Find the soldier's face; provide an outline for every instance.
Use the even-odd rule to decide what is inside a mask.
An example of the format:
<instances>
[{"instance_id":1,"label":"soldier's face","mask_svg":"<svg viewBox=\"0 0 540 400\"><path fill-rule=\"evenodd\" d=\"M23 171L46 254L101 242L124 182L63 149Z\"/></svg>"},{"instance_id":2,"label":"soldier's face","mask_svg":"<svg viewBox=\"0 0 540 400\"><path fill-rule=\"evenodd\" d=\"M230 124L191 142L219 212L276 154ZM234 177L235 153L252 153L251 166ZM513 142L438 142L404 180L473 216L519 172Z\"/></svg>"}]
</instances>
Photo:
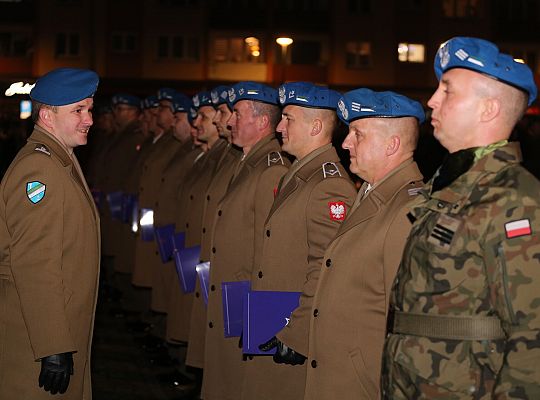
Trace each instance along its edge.
<instances>
[{"instance_id":1,"label":"soldier's face","mask_svg":"<svg viewBox=\"0 0 540 400\"><path fill-rule=\"evenodd\" d=\"M351 122L349 126L349 132L344 141L342 147L350 152L350 171L370 183L374 183L377 175L384 167L387 162L386 153L387 139L385 122L380 118L363 118Z\"/></svg>"},{"instance_id":2,"label":"soldier's face","mask_svg":"<svg viewBox=\"0 0 540 400\"><path fill-rule=\"evenodd\" d=\"M232 133L232 143L240 147L247 147L252 145L255 140L256 143L257 137L257 126L256 126L258 118L252 114L254 113L253 107L249 100L240 100L235 105L228 123L231 127Z\"/></svg>"},{"instance_id":3,"label":"soldier's face","mask_svg":"<svg viewBox=\"0 0 540 400\"><path fill-rule=\"evenodd\" d=\"M434 128L434 137L451 153L467 148L475 147L478 140L477 129L478 125L481 120L482 103L478 87L480 79L488 79L475 72L460 68L456 68L445 72L442 76L437 89L427 104L432 110L431 124Z\"/></svg>"},{"instance_id":4,"label":"soldier's face","mask_svg":"<svg viewBox=\"0 0 540 400\"><path fill-rule=\"evenodd\" d=\"M172 102L165 100L160 100L157 113L157 123L162 129L166 130L170 128L170 127L174 125L174 115L172 109Z\"/></svg>"},{"instance_id":5,"label":"soldier's face","mask_svg":"<svg viewBox=\"0 0 540 400\"><path fill-rule=\"evenodd\" d=\"M217 136L217 130L216 126L212 122L215 115L217 111L211 106L203 106L199 108L197 117L194 122L194 126L195 126L198 132L198 138L200 141L207 142L211 139Z\"/></svg>"},{"instance_id":6,"label":"soldier's face","mask_svg":"<svg viewBox=\"0 0 540 400\"><path fill-rule=\"evenodd\" d=\"M46 110L50 117L50 125L51 133L70 150L78 146L86 144L88 132L93 123L92 115L93 99L87 98L76 103L58 107L56 113L50 109Z\"/></svg>"},{"instance_id":7,"label":"soldier's face","mask_svg":"<svg viewBox=\"0 0 540 400\"><path fill-rule=\"evenodd\" d=\"M189 124L188 117L186 112L178 112L174 114L175 119L174 126L174 130L173 134L178 140L183 141L190 137L191 125Z\"/></svg>"},{"instance_id":8,"label":"soldier's face","mask_svg":"<svg viewBox=\"0 0 540 400\"><path fill-rule=\"evenodd\" d=\"M276 130L281 133L283 142L282 149L298 159L302 158L309 153L309 144L310 134L312 130L311 122L306 119L303 108L295 105L288 105L283 109L282 118L277 127Z\"/></svg>"},{"instance_id":9,"label":"soldier's face","mask_svg":"<svg viewBox=\"0 0 540 400\"><path fill-rule=\"evenodd\" d=\"M231 137L231 131L227 123L231 115L231 111L226 104L220 104L217 109L214 117L213 122L217 129L220 136L227 139Z\"/></svg>"}]
</instances>

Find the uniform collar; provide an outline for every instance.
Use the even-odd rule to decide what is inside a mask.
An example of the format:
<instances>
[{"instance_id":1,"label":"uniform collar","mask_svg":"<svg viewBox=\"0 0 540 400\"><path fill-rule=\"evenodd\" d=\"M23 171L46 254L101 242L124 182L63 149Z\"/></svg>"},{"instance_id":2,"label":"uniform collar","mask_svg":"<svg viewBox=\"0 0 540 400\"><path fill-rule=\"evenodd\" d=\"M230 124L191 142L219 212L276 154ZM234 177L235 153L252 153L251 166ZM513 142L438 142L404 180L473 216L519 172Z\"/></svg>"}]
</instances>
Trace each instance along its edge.
<instances>
[{"instance_id":1,"label":"uniform collar","mask_svg":"<svg viewBox=\"0 0 540 400\"><path fill-rule=\"evenodd\" d=\"M57 139L50 133L40 126L36 124L33 132L29 138L28 141L33 143L45 145L47 147L59 157L61 162L62 162L63 166L67 166L73 164L73 161L67 148Z\"/></svg>"}]
</instances>

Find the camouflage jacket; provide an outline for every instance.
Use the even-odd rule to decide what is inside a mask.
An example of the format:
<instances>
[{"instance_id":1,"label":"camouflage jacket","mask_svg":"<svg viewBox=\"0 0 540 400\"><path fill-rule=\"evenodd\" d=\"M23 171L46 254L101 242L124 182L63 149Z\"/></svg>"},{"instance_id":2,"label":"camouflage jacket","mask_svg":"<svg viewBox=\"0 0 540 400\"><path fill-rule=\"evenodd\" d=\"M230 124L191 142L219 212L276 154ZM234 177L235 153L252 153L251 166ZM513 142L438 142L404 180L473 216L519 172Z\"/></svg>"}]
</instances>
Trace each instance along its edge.
<instances>
[{"instance_id":1,"label":"camouflage jacket","mask_svg":"<svg viewBox=\"0 0 540 400\"><path fill-rule=\"evenodd\" d=\"M383 364L382 392L385 398L473 399L540 399L540 219L540 182L519 165L521 158L518 143L511 143L497 149L481 158L465 173L444 189L430 195L432 181L425 186L423 192L411 207L410 217L414 222L392 290L391 306L394 310L420 314L460 316L494 316L500 319L506 339L490 340L448 340L401 334L389 334L386 339Z\"/></svg>"}]
</instances>

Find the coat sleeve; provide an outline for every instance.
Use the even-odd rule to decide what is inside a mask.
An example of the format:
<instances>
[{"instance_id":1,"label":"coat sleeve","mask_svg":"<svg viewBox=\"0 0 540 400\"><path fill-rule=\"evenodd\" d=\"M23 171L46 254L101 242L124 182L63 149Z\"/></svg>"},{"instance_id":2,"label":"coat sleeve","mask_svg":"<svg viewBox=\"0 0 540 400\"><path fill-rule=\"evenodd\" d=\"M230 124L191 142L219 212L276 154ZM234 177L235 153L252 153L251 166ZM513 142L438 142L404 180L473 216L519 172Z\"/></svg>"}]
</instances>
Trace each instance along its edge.
<instances>
[{"instance_id":1,"label":"coat sleeve","mask_svg":"<svg viewBox=\"0 0 540 400\"><path fill-rule=\"evenodd\" d=\"M65 311L65 306L69 301L71 294L70 290L64 286L62 276L63 261L64 209L65 196L64 187L66 175L59 164L44 155L38 154L23 157L8 178L5 188L6 215L8 229L11 236L11 267L15 285L19 298L32 349L36 360L49 355L65 352L73 352L77 350L73 341ZM45 185L44 197L34 204L27 195L27 183L38 181Z\"/></svg>"},{"instance_id":2,"label":"coat sleeve","mask_svg":"<svg viewBox=\"0 0 540 400\"><path fill-rule=\"evenodd\" d=\"M306 277L299 303L299 307L294 310L288 325L277 335L279 339L291 348L303 355L307 355L308 345L309 327L313 301L318 282L322 260L326 249L336 233L343 219L332 215L330 206L343 204L345 208L345 218L356 197L356 192L351 182L341 178L329 178L323 180L315 186L310 195L306 209L306 224L308 251L306 262Z\"/></svg>"},{"instance_id":3,"label":"coat sleeve","mask_svg":"<svg viewBox=\"0 0 540 400\"><path fill-rule=\"evenodd\" d=\"M538 288L540 281L540 208L536 200L533 204L526 198L521 198L519 206L511 200L517 197L510 194L503 197L511 204L503 209L493 209L494 217L486 234L485 248L487 252L486 268L490 286L491 300L507 334L502 367L499 372L496 386L494 390L494 397L507 399L540 398L540 371L537 367L540 363L540 296Z\"/></svg>"}]
</instances>

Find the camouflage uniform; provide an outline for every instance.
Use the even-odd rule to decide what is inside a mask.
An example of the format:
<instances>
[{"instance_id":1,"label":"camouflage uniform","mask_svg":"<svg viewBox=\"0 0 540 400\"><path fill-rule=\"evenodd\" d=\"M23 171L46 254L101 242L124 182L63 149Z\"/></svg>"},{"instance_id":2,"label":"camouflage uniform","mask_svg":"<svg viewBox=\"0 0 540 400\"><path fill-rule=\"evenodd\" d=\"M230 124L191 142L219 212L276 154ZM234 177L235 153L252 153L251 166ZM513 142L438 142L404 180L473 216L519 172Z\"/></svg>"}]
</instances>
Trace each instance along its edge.
<instances>
[{"instance_id":1,"label":"camouflage uniform","mask_svg":"<svg viewBox=\"0 0 540 400\"><path fill-rule=\"evenodd\" d=\"M540 183L519 164L521 157L517 142L499 147L481 158L465 173L448 186L431 194L431 181L414 204L409 215L414 223L392 291L391 304L395 319L389 323L394 333L387 336L384 353L382 387L384 399L492 399L540 399L540 293L538 286L540 279ZM499 339L493 326L472 339L466 331L460 341L458 332L435 332L446 325L457 329L467 322L463 316L478 321L484 317L483 325L495 322L501 333ZM411 327L412 331L402 330L397 320L403 311L411 323L411 314L436 316L431 323L433 334L412 334L421 324ZM451 323L440 321L450 315Z\"/></svg>"}]
</instances>

